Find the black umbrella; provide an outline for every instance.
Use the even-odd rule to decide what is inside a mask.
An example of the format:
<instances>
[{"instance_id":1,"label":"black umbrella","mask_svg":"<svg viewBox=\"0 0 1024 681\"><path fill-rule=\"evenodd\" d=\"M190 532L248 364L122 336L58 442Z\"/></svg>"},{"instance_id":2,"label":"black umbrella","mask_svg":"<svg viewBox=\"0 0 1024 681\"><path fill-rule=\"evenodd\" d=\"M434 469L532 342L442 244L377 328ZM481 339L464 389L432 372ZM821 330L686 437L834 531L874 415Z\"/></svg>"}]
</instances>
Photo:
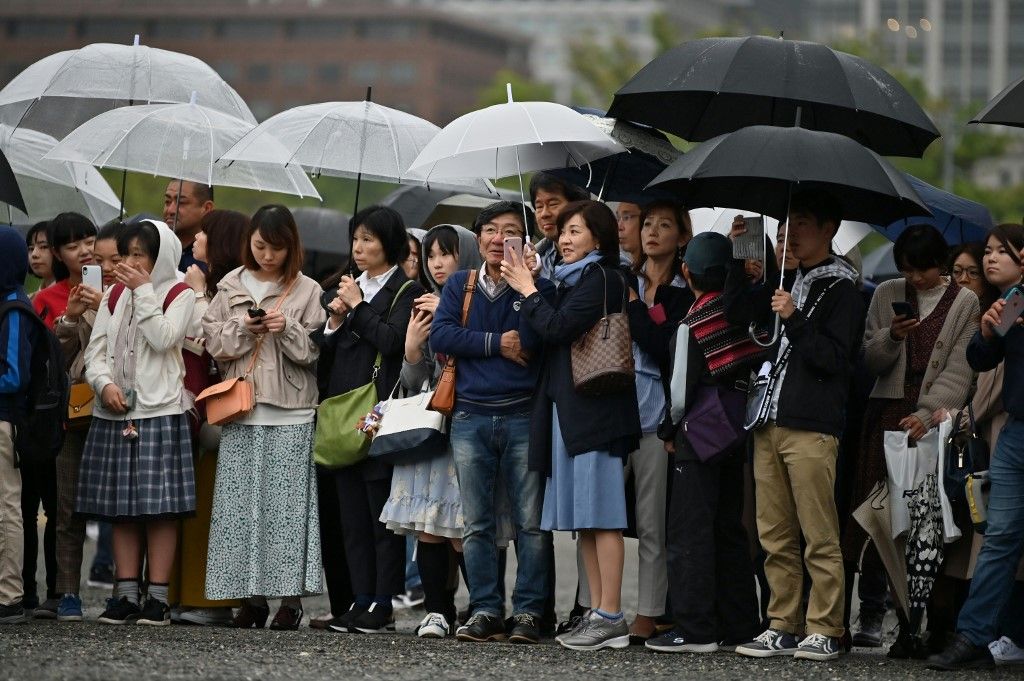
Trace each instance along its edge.
<instances>
[{"instance_id":1,"label":"black umbrella","mask_svg":"<svg viewBox=\"0 0 1024 681\"><path fill-rule=\"evenodd\" d=\"M815 187L827 190L842 203L844 219L884 225L904 217L931 215L924 203L904 176L882 157L845 136L799 128L753 126L700 143L653 180L652 185L671 190L689 207L731 206L786 220L790 190Z\"/></svg>"},{"instance_id":2,"label":"black umbrella","mask_svg":"<svg viewBox=\"0 0 1024 681\"><path fill-rule=\"evenodd\" d=\"M942 514L936 473L929 473L916 489L909 493L908 503L910 516L910 525L905 546L907 567L909 606L907 622L901 622L901 638L908 639L914 647L921 647L917 642L934 583L941 570L944 551Z\"/></svg>"},{"instance_id":3,"label":"black umbrella","mask_svg":"<svg viewBox=\"0 0 1024 681\"><path fill-rule=\"evenodd\" d=\"M380 201L380 205L392 208L402 216L404 224L408 227L417 228L426 228L430 226L425 225L426 220L436 208L439 202L458 193L454 191L436 190L414 185L400 186Z\"/></svg>"},{"instance_id":4,"label":"black umbrella","mask_svg":"<svg viewBox=\"0 0 1024 681\"><path fill-rule=\"evenodd\" d=\"M984 107L969 123L978 123L997 124L1018 127L1024 127L1024 78L1021 78L1007 87L988 102Z\"/></svg>"},{"instance_id":5,"label":"black umbrella","mask_svg":"<svg viewBox=\"0 0 1024 681\"><path fill-rule=\"evenodd\" d=\"M859 58L816 43L753 36L736 38L710 38L685 42L651 61L617 92L608 116L646 124L693 141L702 141L752 125L794 125L797 107L802 109L802 127L848 135L880 154L920 157L940 133L915 100L898 81L882 69Z\"/></svg>"},{"instance_id":6,"label":"black umbrella","mask_svg":"<svg viewBox=\"0 0 1024 681\"><path fill-rule=\"evenodd\" d=\"M23 213L27 213L27 209L14 173L5 155L0 150L0 201L18 209Z\"/></svg>"}]
</instances>

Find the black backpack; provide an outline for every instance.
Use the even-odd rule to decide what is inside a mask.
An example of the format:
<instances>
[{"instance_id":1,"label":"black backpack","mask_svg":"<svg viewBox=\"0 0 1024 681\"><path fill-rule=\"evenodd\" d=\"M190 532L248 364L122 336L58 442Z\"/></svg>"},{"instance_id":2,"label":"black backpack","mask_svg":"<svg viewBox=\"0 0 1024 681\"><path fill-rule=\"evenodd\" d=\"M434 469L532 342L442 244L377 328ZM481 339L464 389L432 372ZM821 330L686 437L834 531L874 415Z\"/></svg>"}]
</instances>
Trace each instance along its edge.
<instances>
[{"instance_id":1,"label":"black backpack","mask_svg":"<svg viewBox=\"0 0 1024 681\"><path fill-rule=\"evenodd\" d=\"M18 461L32 464L55 460L62 446L66 427L70 382L65 367L64 356L56 336L49 330L30 305L18 300L0 303L0 320L8 313L19 311L25 312L21 319L30 319L41 334L33 345L29 382L26 392L27 402L25 412L18 417L14 424L14 445Z\"/></svg>"}]
</instances>

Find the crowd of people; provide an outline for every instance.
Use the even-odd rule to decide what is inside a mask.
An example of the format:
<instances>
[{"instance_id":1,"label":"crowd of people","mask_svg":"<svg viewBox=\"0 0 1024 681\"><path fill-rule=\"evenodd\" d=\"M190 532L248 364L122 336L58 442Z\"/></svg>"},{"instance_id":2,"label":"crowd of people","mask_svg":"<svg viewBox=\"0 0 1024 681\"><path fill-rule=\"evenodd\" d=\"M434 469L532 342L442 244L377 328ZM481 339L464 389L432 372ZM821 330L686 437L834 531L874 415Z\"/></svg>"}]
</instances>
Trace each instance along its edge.
<instances>
[{"instance_id":1,"label":"crowd of people","mask_svg":"<svg viewBox=\"0 0 1024 681\"><path fill-rule=\"evenodd\" d=\"M425 600L418 637L531 644L552 636L566 649L589 651L640 644L654 651L832 660L853 647L882 645L882 620L898 587L878 544L854 514L887 484L886 434L921 442L946 419L967 420L991 450L986 529L975 532L965 503L952 509L963 537L948 546L923 616L899 608L899 634L889 656L925 658L939 670L1024 662L1024 584L1017 582L1024 548L1024 333L1020 321L1001 318L1024 274L1024 226L999 224L984 242L951 249L932 226L911 226L896 239L894 257L902 276L873 287L858 272L859 259L836 255L830 246L843 217L840 204L824 190L800 190L764 261L734 259L732 242L748 224L738 215L729 235L694 231L686 207L669 200L607 205L554 176L538 172L529 184L533 211L514 201L496 201L469 225L405 225L399 213L380 205L363 209L351 219L351 262L319 284L302 273L303 249L295 219L285 206L267 205L250 217L215 207L213 188L187 182L168 185L162 220L140 218L96 226L83 216L65 213L28 231L0 230L0 624L47 616L62 622L82 621L81 574L87 520L108 528L111 551L92 571L113 565L111 595L97 621L111 625L188 623L294 630L304 621L303 597L327 591L331 612L308 626L340 633L394 632L394 599L406 593L408 541ZM455 393L443 453L392 463L366 455L336 466L321 435L325 402L369 386L377 402L440 387L454 370ZM30 386L50 332L58 339L71 395L62 448L51 458L20 457L15 443L32 405ZM253 407L221 426L209 423L195 395L232 378L253 385ZM614 337L625 344L599 361L622 369L600 384L581 379L582 347ZM626 536L638 539L638 602L621 602ZM41 604L35 583L39 504L45 511L46 598ZM577 565L554 565L553 532L572 532L577 542ZM555 603L555 569L577 576L575 603ZM505 554L516 551L515 584L509 604L505 591ZM455 597L461 578L469 590L469 609L459 613ZM24 290L29 270L44 282L31 297ZM98 265L102 286L82 275Z\"/></svg>"}]
</instances>

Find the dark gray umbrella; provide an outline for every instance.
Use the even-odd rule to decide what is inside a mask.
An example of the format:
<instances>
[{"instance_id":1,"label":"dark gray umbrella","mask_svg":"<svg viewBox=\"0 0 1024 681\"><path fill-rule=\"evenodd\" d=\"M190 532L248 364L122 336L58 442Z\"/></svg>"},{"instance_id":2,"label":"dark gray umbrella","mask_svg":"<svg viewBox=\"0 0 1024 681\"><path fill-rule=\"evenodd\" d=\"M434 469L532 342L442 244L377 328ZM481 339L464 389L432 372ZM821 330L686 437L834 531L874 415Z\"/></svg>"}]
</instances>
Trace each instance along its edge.
<instances>
[{"instance_id":1,"label":"dark gray umbrella","mask_svg":"<svg viewBox=\"0 0 1024 681\"><path fill-rule=\"evenodd\" d=\"M304 249L328 254L345 256L349 256L349 216L340 211L331 209L315 207L303 207L291 210L298 226L300 236Z\"/></svg>"},{"instance_id":2,"label":"dark gray umbrella","mask_svg":"<svg viewBox=\"0 0 1024 681\"><path fill-rule=\"evenodd\" d=\"M0 150L0 201L20 210L23 213L27 213L27 211L21 191L13 171L5 155Z\"/></svg>"},{"instance_id":3,"label":"dark gray umbrella","mask_svg":"<svg viewBox=\"0 0 1024 681\"><path fill-rule=\"evenodd\" d=\"M989 101L986 105L969 123L976 123L997 124L1018 127L1024 127L1024 78L1021 78L1007 87L1001 92Z\"/></svg>"},{"instance_id":4,"label":"dark gray umbrella","mask_svg":"<svg viewBox=\"0 0 1024 681\"><path fill-rule=\"evenodd\" d=\"M797 107L802 109L802 127L847 135L881 154L919 157L940 134L930 119L903 86L886 71L859 58L816 43L753 36L726 38L709 38L686 42L662 54L643 68L617 92L607 116L649 125L693 141L702 141L752 125L794 125Z\"/></svg>"},{"instance_id":5,"label":"dark gray umbrella","mask_svg":"<svg viewBox=\"0 0 1024 681\"><path fill-rule=\"evenodd\" d=\"M419 186L409 185L400 187L386 196L379 204L392 208L402 216L405 226L413 228L425 228L424 223L437 206L439 202L458 193L454 191L434 190Z\"/></svg>"},{"instance_id":6,"label":"dark gray umbrella","mask_svg":"<svg viewBox=\"0 0 1024 681\"><path fill-rule=\"evenodd\" d=\"M813 187L827 190L842 203L844 219L885 225L897 219L930 213L907 179L886 160L850 138L841 135L798 128L753 126L706 141L675 161L650 184L670 189L689 207L729 206L752 211L783 220L788 216L789 191Z\"/></svg>"}]
</instances>

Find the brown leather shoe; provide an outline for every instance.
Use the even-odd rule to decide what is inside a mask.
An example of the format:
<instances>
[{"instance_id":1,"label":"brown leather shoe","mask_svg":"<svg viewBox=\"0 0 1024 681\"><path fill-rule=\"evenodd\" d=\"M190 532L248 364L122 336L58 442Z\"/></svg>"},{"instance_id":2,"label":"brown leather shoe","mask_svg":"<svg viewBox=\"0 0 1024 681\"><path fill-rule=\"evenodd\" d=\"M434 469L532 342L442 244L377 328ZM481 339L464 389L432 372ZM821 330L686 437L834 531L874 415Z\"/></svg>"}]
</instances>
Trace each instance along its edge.
<instances>
[{"instance_id":1,"label":"brown leather shoe","mask_svg":"<svg viewBox=\"0 0 1024 681\"><path fill-rule=\"evenodd\" d=\"M269 606L256 606L248 602L244 602L237 612L233 619L233 627L246 629L251 628L264 628L269 615Z\"/></svg>"},{"instance_id":2,"label":"brown leather shoe","mask_svg":"<svg viewBox=\"0 0 1024 681\"><path fill-rule=\"evenodd\" d=\"M311 617L309 621L309 628L320 630L329 630L329 625L334 618L332 614L329 613L318 617Z\"/></svg>"},{"instance_id":3,"label":"brown leather shoe","mask_svg":"<svg viewBox=\"0 0 1024 681\"><path fill-rule=\"evenodd\" d=\"M297 630L301 622L303 615L303 611L301 607L296 609L282 604L270 625L270 630Z\"/></svg>"}]
</instances>

